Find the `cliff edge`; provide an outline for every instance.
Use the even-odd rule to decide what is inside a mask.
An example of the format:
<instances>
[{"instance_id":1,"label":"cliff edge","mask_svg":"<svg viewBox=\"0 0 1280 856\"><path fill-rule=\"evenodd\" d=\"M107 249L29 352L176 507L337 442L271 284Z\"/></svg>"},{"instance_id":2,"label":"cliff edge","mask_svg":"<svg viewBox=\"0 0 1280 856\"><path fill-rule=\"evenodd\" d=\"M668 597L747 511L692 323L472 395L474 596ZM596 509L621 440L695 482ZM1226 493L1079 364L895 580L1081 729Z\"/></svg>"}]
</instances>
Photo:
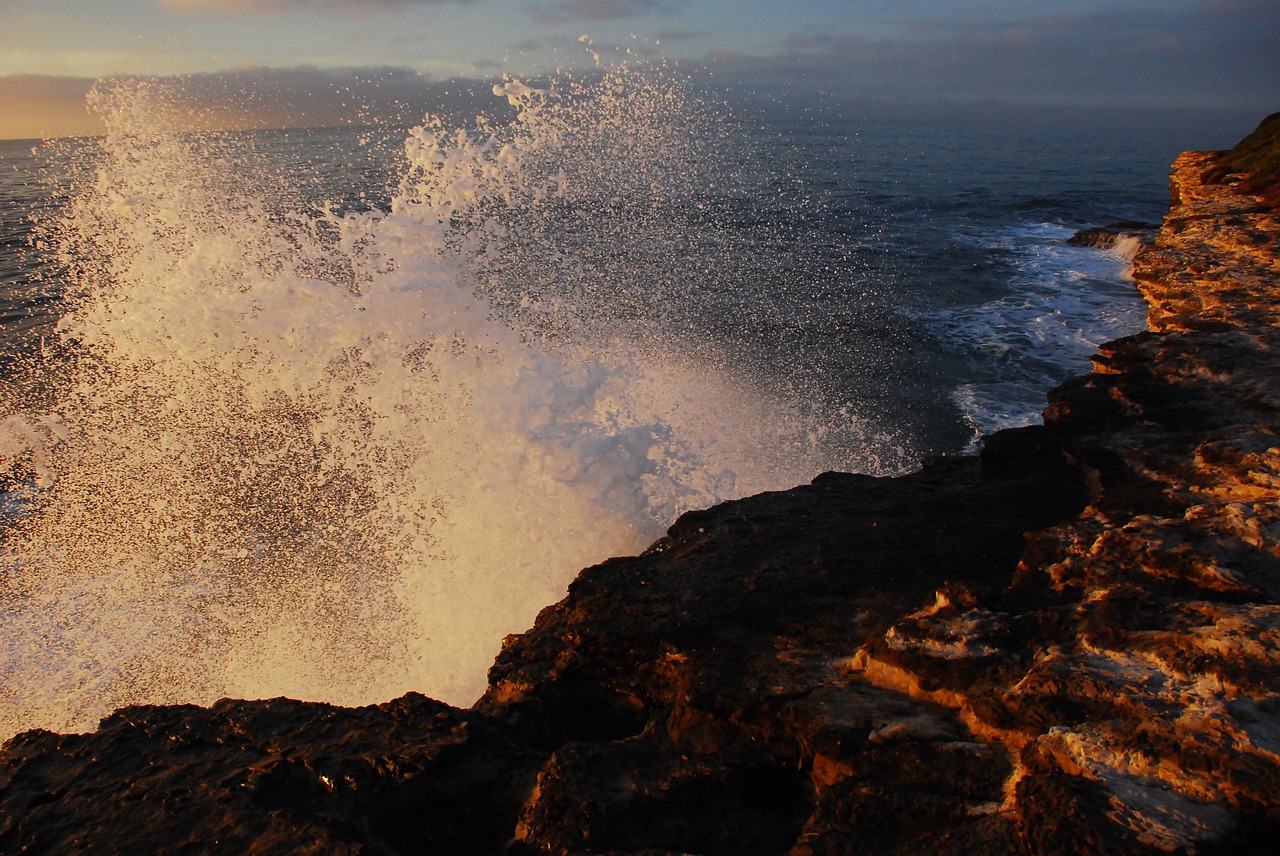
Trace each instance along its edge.
<instances>
[{"instance_id":1,"label":"cliff edge","mask_svg":"<svg viewBox=\"0 0 1280 856\"><path fill-rule=\"evenodd\" d=\"M19 734L0 751L0 851L38 853L138 852L469 853L703 853L707 854L1271 852L1280 822L1280 224L1266 184L1226 153L1184 153L1173 166L1173 206L1156 240L1135 259L1134 278L1150 305L1150 331L1104 345L1091 372L1053 391L1043 426L991 434L980 456L940 460L899 479L825 473L811 484L686 514L644 554L589 567L527 633L509 637L491 670L489 692L469 711L414 695L357 710L286 700L120 709L90 735Z\"/></svg>"}]
</instances>

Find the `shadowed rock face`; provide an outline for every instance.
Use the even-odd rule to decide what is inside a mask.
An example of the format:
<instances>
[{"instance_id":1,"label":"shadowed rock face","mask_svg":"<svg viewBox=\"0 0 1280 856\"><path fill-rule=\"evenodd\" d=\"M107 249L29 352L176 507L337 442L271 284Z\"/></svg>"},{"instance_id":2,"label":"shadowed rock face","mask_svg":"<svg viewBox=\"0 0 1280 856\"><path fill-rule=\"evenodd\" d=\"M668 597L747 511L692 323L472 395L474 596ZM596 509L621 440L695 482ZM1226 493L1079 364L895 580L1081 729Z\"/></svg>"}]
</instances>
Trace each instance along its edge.
<instances>
[{"instance_id":1,"label":"shadowed rock face","mask_svg":"<svg viewBox=\"0 0 1280 856\"><path fill-rule=\"evenodd\" d=\"M121 709L91 735L20 734L0 752L0 852L605 853L807 854L886 853L1101 853L1262 851L1280 830L1280 320L1280 224L1211 153L1186 153L1175 163L1173 208L1156 242L1135 260L1135 278L1150 304L1151 331L1104 346L1091 373L1053 392L1043 426L992 434L979 457L932 461L916 474L890 479L826 473L812 484L687 514L644 554L589 567L527 633L508 638L490 673L490 691L469 711L415 696L357 710L283 700Z\"/></svg>"}]
</instances>

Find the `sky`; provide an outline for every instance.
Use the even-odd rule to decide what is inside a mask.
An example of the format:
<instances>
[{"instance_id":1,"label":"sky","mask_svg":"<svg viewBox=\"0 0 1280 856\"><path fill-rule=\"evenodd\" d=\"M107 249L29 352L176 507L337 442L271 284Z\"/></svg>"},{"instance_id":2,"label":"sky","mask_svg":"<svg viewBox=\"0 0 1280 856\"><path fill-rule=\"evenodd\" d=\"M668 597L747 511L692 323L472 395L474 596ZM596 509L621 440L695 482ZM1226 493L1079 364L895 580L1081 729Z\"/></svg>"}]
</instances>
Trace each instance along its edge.
<instances>
[{"instance_id":1,"label":"sky","mask_svg":"<svg viewBox=\"0 0 1280 856\"><path fill-rule=\"evenodd\" d=\"M1280 106L1280 0L736 0L112 0L0 0L0 140L93 133L102 128L85 109L84 95L96 79L120 75L183 75L210 102L220 101L231 124L320 124L348 121L395 109L420 109L452 79L495 79L504 73L531 76L594 63L589 47L608 57L661 57L734 96L781 104L820 104L862 117L976 117L993 120L1016 115L1098 115L1110 120L1241 123L1241 134Z\"/></svg>"}]
</instances>

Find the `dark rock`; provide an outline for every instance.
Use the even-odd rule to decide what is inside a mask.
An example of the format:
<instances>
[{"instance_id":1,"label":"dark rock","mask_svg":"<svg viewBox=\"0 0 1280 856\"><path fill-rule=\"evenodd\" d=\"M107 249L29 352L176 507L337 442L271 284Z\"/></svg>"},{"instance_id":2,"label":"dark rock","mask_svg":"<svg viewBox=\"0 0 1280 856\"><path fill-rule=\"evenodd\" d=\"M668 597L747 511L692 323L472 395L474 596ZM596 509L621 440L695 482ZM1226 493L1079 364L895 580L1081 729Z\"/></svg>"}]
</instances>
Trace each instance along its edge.
<instances>
[{"instance_id":1,"label":"dark rock","mask_svg":"<svg viewBox=\"0 0 1280 856\"><path fill-rule=\"evenodd\" d=\"M19 735L6 744L0 774L0 853L138 853L195 852L392 853L423 849L460 854L501 852L532 785L542 757L523 749L492 723L421 696L410 695L380 706L352 709L280 699L265 702L223 701L208 709L191 706L125 708L105 719L94 734L61 736L39 731Z\"/></svg>"},{"instance_id":2,"label":"dark rock","mask_svg":"<svg viewBox=\"0 0 1280 856\"><path fill-rule=\"evenodd\" d=\"M1175 206L1154 244L1135 258L1135 276L1151 307L1149 332L1103 346L1092 373L1054 390L1042 426L992 434L978 457L932 460L917 473L888 480L829 472L808 485L686 514L647 552L585 569L561 602L545 609L529 631L506 639L483 699L464 711L415 695L359 710L282 700L121 709L90 735L19 734L0 751L0 851L34 853L148 852L455 853L1219 853L1270 852L1280 828L1280 312L1280 223L1239 181L1204 183L1224 165L1218 154L1186 153L1174 167Z\"/></svg>"},{"instance_id":3,"label":"dark rock","mask_svg":"<svg viewBox=\"0 0 1280 856\"><path fill-rule=\"evenodd\" d=\"M1096 227L1079 230L1065 241L1068 245L1108 249L1113 249L1122 238L1135 238L1144 245L1151 244L1160 228L1157 224L1149 224L1137 221L1120 221L1104 227Z\"/></svg>"}]
</instances>

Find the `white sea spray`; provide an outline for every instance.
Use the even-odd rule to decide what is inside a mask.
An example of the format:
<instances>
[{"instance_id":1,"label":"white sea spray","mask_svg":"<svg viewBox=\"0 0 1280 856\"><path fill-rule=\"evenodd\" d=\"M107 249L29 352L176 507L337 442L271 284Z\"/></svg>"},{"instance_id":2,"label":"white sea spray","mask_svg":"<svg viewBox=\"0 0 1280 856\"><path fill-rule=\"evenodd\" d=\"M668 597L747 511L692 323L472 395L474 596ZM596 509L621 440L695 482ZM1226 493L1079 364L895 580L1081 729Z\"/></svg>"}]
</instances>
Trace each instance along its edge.
<instances>
[{"instance_id":1,"label":"white sea spray","mask_svg":"<svg viewBox=\"0 0 1280 856\"><path fill-rule=\"evenodd\" d=\"M9 521L3 553L0 733L28 728L87 729L115 706L284 695L349 704L383 701L413 689L462 705L477 697L502 635L524 629L584 565L642 548L683 510L802 481L829 467L878 470L874 450L851 460L848 438L862 429L848 413L823 414L774 395L679 323L687 282L655 279L639 259L689 257L675 213L688 208L714 170L705 142L715 128L666 73L614 69L583 81L505 82L494 89L518 111L515 120L453 128L432 117L407 135L401 175L388 210L307 210L289 192L289 176L253 168L216 135L196 134L172 82L137 80L100 84L91 101L109 125L91 175L51 234L72 277L71 311L59 324L65 358L53 409L7 416L2 432L6 465L34 472L37 489Z\"/></svg>"}]
</instances>

